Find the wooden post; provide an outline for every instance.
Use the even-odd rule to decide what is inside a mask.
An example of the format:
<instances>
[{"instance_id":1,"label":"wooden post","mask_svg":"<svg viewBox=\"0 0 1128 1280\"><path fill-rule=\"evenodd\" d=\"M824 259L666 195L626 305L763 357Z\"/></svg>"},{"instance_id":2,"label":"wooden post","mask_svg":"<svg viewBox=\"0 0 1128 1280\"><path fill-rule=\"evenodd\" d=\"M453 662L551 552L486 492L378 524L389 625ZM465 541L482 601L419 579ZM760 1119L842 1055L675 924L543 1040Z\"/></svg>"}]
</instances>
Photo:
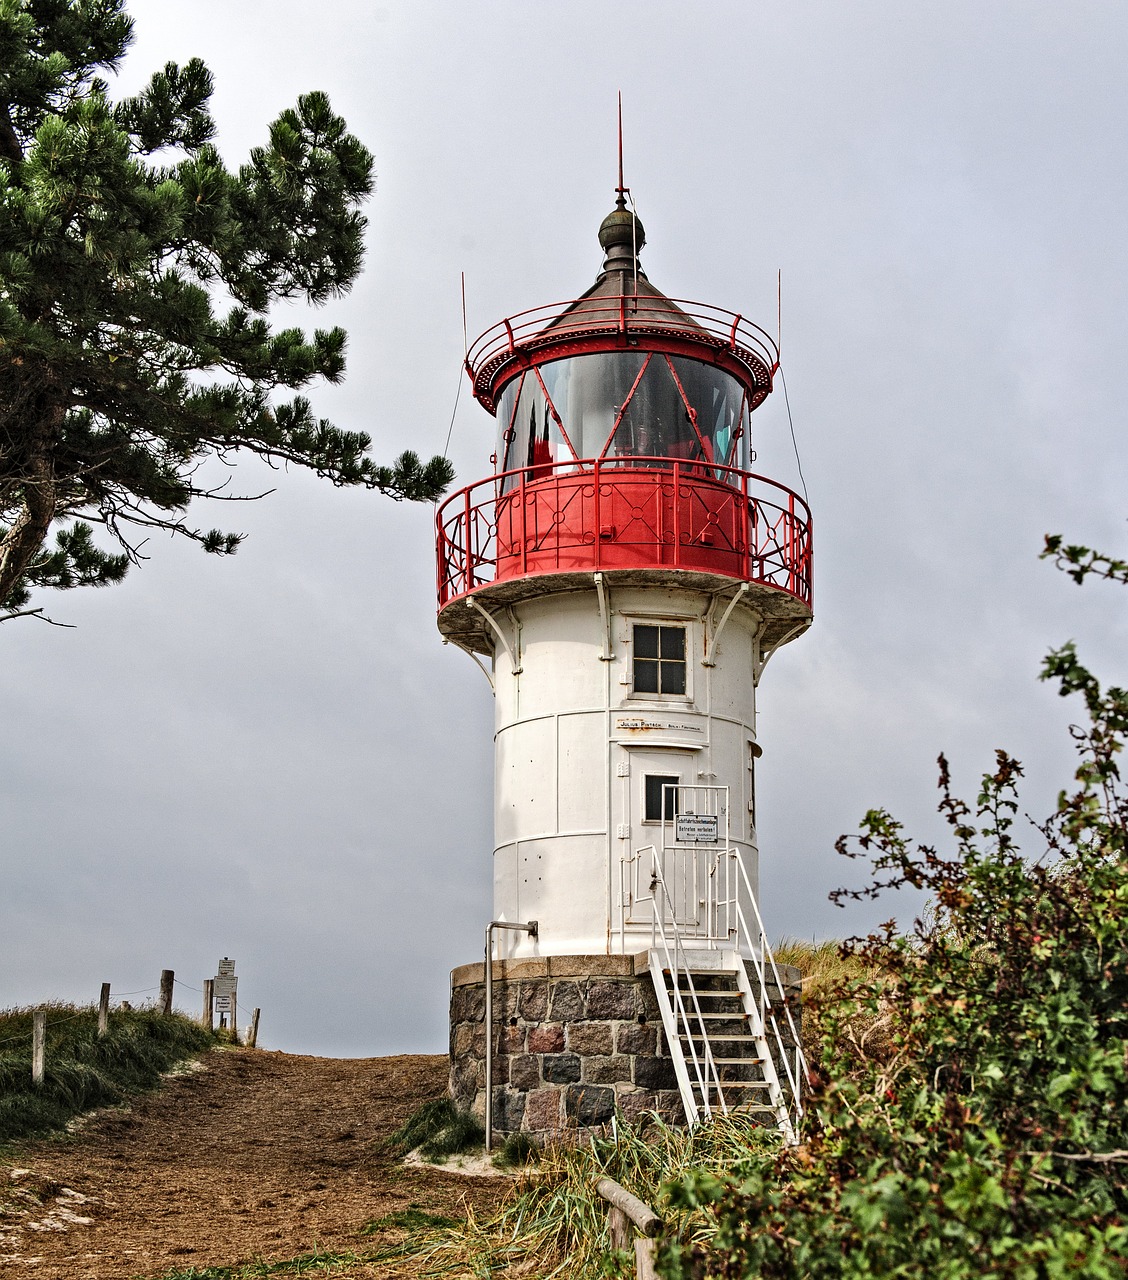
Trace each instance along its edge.
<instances>
[{"instance_id":1,"label":"wooden post","mask_svg":"<svg viewBox=\"0 0 1128 1280\"><path fill-rule=\"evenodd\" d=\"M97 1033L98 1038L104 1038L108 1032L108 1019L111 984L105 981L101 986L99 1002Z\"/></svg>"},{"instance_id":2,"label":"wooden post","mask_svg":"<svg viewBox=\"0 0 1128 1280\"><path fill-rule=\"evenodd\" d=\"M636 1280L659 1280L655 1267L654 1259L656 1246L653 1238L662 1228L661 1218L647 1205L609 1178L599 1178L596 1183L596 1192L609 1203L608 1224L611 1247L617 1250L630 1250L630 1223L634 1224L643 1237L634 1241Z\"/></svg>"},{"instance_id":3,"label":"wooden post","mask_svg":"<svg viewBox=\"0 0 1128 1280\"><path fill-rule=\"evenodd\" d=\"M40 1085L44 1082L45 1065L46 1010L37 1010L33 1012L32 1037L32 1080L34 1084Z\"/></svg>"},{"instance_id":4,"label":"wooden post","mask_svg":"<svg viewBox=\"0 0 1128 1280\"><path fill-rule=\"evenodd\" d=\"M174 971L170 969L161 970L160 987L160 1012L166 1016L172 1013L174 977Z\"/></svg>"},{"instance_id":5,"label":"wooden post","mask_svg":"<svg viewBox=\"0 0 1128 1280\"><path fill-rule=\"evenodd\" d=\"M257 1047L257 1038L260 1014L260 1009L256 1006L253 1010L252 1017L246 1041L247 1046L253 1048Z\"/></svg>"},{"instance_id":6,"label":"wooden post","mask_svg":"<svg viewBox=\"0 0 1128 1280\"><path fill-rule=\"evenodd\" d=\"M231 1004L230 1027L232 1035L232 1043L236 1045L240 1043L238 1030L237 1015L237 996L233 993L231 999Z\"/></svg>"},{"instance_id":7,"label":"wooden post","mask_svg":"<svg viewBox=\"0 0 1128 1280\"><path fill-rule=\"evenodd\" d=\"M625 1213L617 1205L611 1204L608 1211L608 1229L611 1248L617 1251L623 1251L628 1249L630 1244L630 1223Z\"/></svg>"},{"instance_id":8,"label":"wooden post","mask_svg":"<svg viewBox=\"0 0 1128 1280\"><path fill-rule=\"evenodd\" d=\"M202 1023L206 1030L212 1031L214 1027L214 980L210 978L204 980L203 989L203 1004Z\"/></svg>"},{"instance_id":9,"label":"wooden post","mask_svg":"<svg viewBox=\"0 0 1128 1280\"><path fill-rule=\"evenodd\" d=\"M655 1265L656 1240L647 1238L637 1238L635 1242L636 1268L636 1280L660 1280Z\"/></svg>"}]
</instances>

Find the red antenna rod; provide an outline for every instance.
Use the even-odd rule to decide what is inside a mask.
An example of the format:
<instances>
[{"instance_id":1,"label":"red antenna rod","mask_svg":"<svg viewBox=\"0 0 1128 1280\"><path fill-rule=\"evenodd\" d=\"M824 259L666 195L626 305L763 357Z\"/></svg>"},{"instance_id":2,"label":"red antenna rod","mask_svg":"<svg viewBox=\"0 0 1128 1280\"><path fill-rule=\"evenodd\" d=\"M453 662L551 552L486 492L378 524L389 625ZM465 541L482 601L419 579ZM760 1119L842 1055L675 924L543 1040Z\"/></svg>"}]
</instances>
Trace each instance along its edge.
<instances>
[{"instance_id":1,"label":"red antenna rod","mask_svg":"<svg viewBox=\"0 0 1128 1280\"><path fill-rule=\"evenodd\" d=\"M621 89L618 93L618 185L616 189L621 198L625 191L623 168L623 140L622 117L622 96Z\"/></svg>"}]
</instances>

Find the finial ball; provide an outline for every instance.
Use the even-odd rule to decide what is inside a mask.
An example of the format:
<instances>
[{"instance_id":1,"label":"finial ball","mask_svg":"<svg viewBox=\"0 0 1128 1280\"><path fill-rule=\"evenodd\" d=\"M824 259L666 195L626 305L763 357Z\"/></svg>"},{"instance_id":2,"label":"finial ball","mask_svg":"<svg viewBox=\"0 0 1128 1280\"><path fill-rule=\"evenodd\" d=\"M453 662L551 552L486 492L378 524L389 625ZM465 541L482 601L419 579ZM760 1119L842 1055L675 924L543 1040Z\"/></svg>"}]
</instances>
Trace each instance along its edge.
<instances>
[{"instance_id":1,"label":"finial ball","mask_svg":"<svg viewBox=\"0 0 1128 1280\"><path fill-rule=\"evenodd\" d=\"M601 223L598 234L599 242L606 254L615 246L624 246L629 252L632 248L641 249L645 243L645 233L641 221L624 206L624 202L620 199L618 206ZM632 232L632 221L635 228Z\"/></svg>"}]
</instances>

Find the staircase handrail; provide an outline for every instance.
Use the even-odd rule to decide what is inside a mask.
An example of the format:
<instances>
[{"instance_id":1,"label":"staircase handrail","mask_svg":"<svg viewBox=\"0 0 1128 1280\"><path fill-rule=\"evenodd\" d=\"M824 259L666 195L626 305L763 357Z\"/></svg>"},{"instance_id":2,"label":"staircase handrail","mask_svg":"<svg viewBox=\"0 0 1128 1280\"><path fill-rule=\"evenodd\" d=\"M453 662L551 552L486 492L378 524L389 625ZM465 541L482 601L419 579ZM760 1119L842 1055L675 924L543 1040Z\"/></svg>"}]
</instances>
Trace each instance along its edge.
<instances>
[{"instance_id":1,"label":"staircase handrail","mask_svg":"<svg viewBox=\"0 0 1128 1280\"><path fill-rule=\"evenodd\" d=\"M728 1108L712 1052L696 989L673 912L674 906L667 887L656 848L652 845L638 849L639 856L648 849L652 856L652 938L660 938L663 955L671 976L671 985L678 1026L683 1028L706 1117L711 1116L710 1090L715 1087L722 1113L727 1114ZM693 1026L686 1010L678 980L679 972L684 972L702 1042L705 1071L704 1076L694 1043ZM668 906L673 921L674 951L672 958L663 919L663 911ZM661 889L661 903L656 893L655 889ZM680 969L678 962L679 954L682 962Z\"/></svg>"},{"instance_id":2,"label":"staircase handrail","mask_svg":"<svg viewBox=\"0 0 1128 1280\"><path fill-rule=\"evenodd\" d=\"M758 961L755 954L756 949L738 894L736 899L737 919L755 963L764 999L770 1011L773 1029L796 1104L802 1115L800 1072L809 1084L810 1072L802 1048L800 1036L785 994L784 984L769 943L757 902L739 850L731 849L730 854L738 869L738 876L742 880L756 920L763 954L767 957L795 1048L796 1070L792 1072L774 1011L767 999L766 975L761 957Z\"/></svg>"}]
</instances>

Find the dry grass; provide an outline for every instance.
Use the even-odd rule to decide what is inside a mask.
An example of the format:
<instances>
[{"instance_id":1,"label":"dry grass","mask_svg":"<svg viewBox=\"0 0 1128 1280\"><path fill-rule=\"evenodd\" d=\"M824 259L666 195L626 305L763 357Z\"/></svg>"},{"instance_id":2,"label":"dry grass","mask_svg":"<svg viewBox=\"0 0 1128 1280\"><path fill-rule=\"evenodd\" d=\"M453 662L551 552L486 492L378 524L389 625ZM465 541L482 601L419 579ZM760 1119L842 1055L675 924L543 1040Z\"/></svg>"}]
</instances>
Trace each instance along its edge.
<instances>
[{"instance_id":1,"label":"dry grass","mask_svg":"<svg viewBox=\"0 0 1128 1280\"><path fill-rule=\"evenodd\" d=\"M688 1130L667 1125L655 1118L638 1125L616 1125L612 1133L581 1145L556 1145L545 1150L539 1164L521 1176L495 1216L482 1222L472 1213L456 1227L421 1235L371 1260L398 1261L413 1259L420 1276L500 1276L595 1280L599 1277L633 1275L633 1257L611 1253L607 1229L607 1205L594 1192L595 1181L607 1175L673 1221L662 1188L693 1168L706 1167L720 1171L734 1166L755 1146L774 1146L780 1139L774 1129L765 1129L747 1114L734 1113ZM683 1233L706 1232L707 1224L682 1215L677 1218Z\"/></svg>"},{"instance_id":2,"label":"dry grass","mask_svg":"<svg viewBox=\"0 0 1128 1280\"><path fill-rule=\"evenodd\" d=\"M861 956L839 941L809 942L785 938L775 949L776 962L793 965L801 971L804 1004L802 1036L804 1051L810 1063L815 1064L821 1056L821 1043L832 1024L837 1037L861 1057L872 1058L888 1054L892 1010L889 1002L877 995L886 976L882 965L870 957Z\"/></svg>"}]
</instances>

